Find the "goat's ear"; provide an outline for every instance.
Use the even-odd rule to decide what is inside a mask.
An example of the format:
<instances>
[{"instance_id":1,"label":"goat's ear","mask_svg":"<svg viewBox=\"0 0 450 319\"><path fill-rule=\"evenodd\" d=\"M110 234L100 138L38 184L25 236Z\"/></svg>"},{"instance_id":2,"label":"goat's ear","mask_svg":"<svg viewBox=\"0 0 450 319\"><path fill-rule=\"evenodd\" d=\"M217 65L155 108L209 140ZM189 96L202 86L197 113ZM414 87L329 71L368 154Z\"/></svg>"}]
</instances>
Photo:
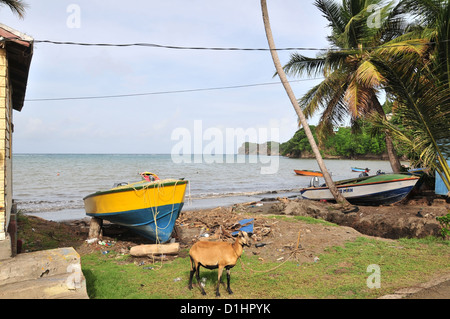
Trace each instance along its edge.
<instances>
[{"instance_id":1,"label":"goat's ear","mask_svg":"<svg viewBox=\"0 0 450 319\"><path fill-rule=\"evenodd\" d=\"M238 237L239 236L240 237L244 237L244 235L242 231L239 231Z\"/></svg>"}]
</instances>

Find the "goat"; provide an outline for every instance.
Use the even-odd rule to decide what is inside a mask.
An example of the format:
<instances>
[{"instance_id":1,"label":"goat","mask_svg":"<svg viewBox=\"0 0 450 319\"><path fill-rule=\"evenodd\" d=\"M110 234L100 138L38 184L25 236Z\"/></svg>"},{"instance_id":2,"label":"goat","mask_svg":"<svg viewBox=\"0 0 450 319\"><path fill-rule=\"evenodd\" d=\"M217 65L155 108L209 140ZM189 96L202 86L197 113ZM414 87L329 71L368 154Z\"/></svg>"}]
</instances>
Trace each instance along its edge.
<instances>
[{"instance_id":1,"label":"goat","mask_svg":"<svg viewBox=\"0 0 450 319\"><path fill-rule=\"evenodd\" d=\"M203 296L207 294L200 283L199 267L202 266L207 269L214 269L218 268L218 281L216 289L216 297L220 296L219 290L222 274L224 267L227 271L227 291L230 295L233 293L230 287L230 269L236 265L238 259L242 254L244 245L250 247L250 239L247 233L240 231L234 243L220 242L199 241L192 246L189 252L191 263L191 268L188 289L192 290L192 281L194 273L196 273L196 278L201 290Z\"/></svg>"}]
</instances>

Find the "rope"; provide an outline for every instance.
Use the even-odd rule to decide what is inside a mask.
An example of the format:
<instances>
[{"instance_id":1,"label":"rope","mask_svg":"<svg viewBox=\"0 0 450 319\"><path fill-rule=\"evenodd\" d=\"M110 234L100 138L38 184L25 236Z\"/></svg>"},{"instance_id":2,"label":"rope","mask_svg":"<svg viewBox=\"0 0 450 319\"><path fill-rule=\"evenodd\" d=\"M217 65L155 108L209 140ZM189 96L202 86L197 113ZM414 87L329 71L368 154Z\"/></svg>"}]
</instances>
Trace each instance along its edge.
<instances>
[{"instance_id":1,"label":"rope","mask_svg":"<svg viewBox=\"0 0 450 319\"><path fill-rule=\"evenodd\" d=\"M303 248L299 249L297 249L291 252L288 258L280 264L270 269L266 270L262 270L260 271L249 268L250 272L259 273L266 273L275 270L283 265L288 261L289 261L291 257L296 255L300 250L303 250ZM242 261L240 257L241 267L245 272L246 270Z\"/></svg>"},{"instance_id":2,"label":"rope","mask_svg":"<svg viewBox=\"0 0 450 319\"><path fill-rule=\"evenodd\" d=\"M275 270L283 265L287 262L294 256L302 250L304 249L302 248L298 248L300 243L300 232L299 230L298 235L296 249L291 252L290 253L288 258L280 264L270 269L266 270L261 270L263 271L256 270L249 268L250 272L257 273L266 273ZM240 259L241 267L245 272L246 270L243 263L241 258Z\"/></svg>"},{"instance_id":3,"label":"rope","mask_svg":"<svg viewBox=\"0 0 450 319\"><path fill-rule=\"evenodd\" d=\"M170 219L165 227L159 227L157 223L157 217L160 212L158 210L158 204L159 200L168 201L170 196L170 194L163 196L163 193L165 193L165 183L160 180L151 183L158 183L157 188L157 196L155 197L155 201L154 206L150 207L153 216L155 227L156 246L161 244L159 238L158 231L167 229L171 222L173 217L174 212L175 202L176 187L178 184L179 180L169 180L171 181L175 181L175 185L170 185L170 187L173 187L172 196L172 206L170 215ZM149 192L147 192L149 184L144 189L144 204L152 204L151 201ZM161 258L161 263L158 269L154 268L154 270L160 270L163 266L163 262L164 258ZM152 265L155 265L155 258L153 253L152 256ZM146 199L145 194L147 194L147 202ZM168 180L163 181L167 182Z\"/></svg>"}]
</instances>

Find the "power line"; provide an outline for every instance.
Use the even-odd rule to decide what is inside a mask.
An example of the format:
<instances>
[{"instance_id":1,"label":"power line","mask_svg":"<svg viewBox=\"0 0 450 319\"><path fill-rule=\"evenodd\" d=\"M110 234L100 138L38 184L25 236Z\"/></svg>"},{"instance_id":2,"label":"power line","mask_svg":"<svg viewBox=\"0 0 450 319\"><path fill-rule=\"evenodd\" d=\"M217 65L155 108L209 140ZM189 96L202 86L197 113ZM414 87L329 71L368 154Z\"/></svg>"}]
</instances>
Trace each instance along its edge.
<instances>
[{"instance_id":1,"label":"power line","mask_svg":"<svg viewBox=\"0 0 450 319\"><path fill-rule=\"evenodd\" d=\"M263 83L249 84L229 86L218 87L204 88L188 89L180 90L164 91L141 93L124 94L116 95L87 96L77 97L68 97L46 98L27 99L24 101L29 102L56 101L77 100L103 99L114 98L136 97L139 96L160 95L167 94L186 93L208 91L221 90L254 87L272 85L281 84L281 82L269 82L267 83ZM318 78L308 79L294 80L289 82L302 82L323 79L322 76Z\"/></svg>"},{"instance_id":2,"label":"power line","mask_svg":"<svg viewBox=\"0 0 450 319\"><path fill-rule=\"evenodd\" d=\"M187 46L181 46L165 45L153 43L95 43L79 42L65 41L43 40L37 40L27 41L17 37L12 37L6 38L0 37L0 41L10 41L19 40L25 42L29 42L58 45L86 46L87 47L91 46L108 47L147 47L168 49L181 50L193 50L216 51L273 51L271 50L280 51L350 51L361 50L358 48L335 48L299 47L288 47L271 49L269 48L255 48L233 47L209 47ZM379 48L392 48L406 46L412 46L429 45L449 42L449 39L436 42L416 43L384 45L368 47L363 48L367 50L373 50Z\"/></svg>"},{"instance_id":3,"label":"power line","mask_svg":"<svg viewBox=\"0 0 450 319\"><path fill-rule=\"evenodd\" d=\"M41 40L35 40L34 43L45 43L59 45L91 46L112 47L131 47L135 46L142 47L148 47L169 49L182 50L228 51L304 51L348 51L361 50L357 48L326 48L304 47L288 47L271 49L269 48L253 48L231 47L206 47L184 46L178 46L166 45L151 43L124 43L120 44L106 43L91 43L79 42L63 41ZM418 43L383 45L379 46L367 47L363 48L371 50L379 48L392 48L406 46L417 46L426 44L428 45L449 42L450 40L442 40L444 41L436 42Z\"/></svg>"}]
</instances>

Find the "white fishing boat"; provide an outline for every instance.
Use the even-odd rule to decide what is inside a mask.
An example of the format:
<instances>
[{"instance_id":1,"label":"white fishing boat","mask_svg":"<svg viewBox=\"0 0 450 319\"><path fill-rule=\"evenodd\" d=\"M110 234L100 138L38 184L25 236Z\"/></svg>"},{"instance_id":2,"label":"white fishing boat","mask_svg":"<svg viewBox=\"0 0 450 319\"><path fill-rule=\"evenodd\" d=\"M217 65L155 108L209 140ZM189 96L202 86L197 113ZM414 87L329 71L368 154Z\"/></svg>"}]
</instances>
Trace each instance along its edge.
<instances>
[{"instance_id":1,"label":"white fishing boat","mask_svg":"<svg viewBox=\"0 0 450 319\"><path fill-rule=\"evenodd\" d=\"M371 176L335 182L338 191L351 203L357 205L382 205L391 204L399 201L406 197L419 180L418 176L399 174L383 174L381 175ZM299 190L304 199L321 200L333 201L334 198L328 187L324 186L316 187L313 186Z\"/></svg>"}]
</instances>

